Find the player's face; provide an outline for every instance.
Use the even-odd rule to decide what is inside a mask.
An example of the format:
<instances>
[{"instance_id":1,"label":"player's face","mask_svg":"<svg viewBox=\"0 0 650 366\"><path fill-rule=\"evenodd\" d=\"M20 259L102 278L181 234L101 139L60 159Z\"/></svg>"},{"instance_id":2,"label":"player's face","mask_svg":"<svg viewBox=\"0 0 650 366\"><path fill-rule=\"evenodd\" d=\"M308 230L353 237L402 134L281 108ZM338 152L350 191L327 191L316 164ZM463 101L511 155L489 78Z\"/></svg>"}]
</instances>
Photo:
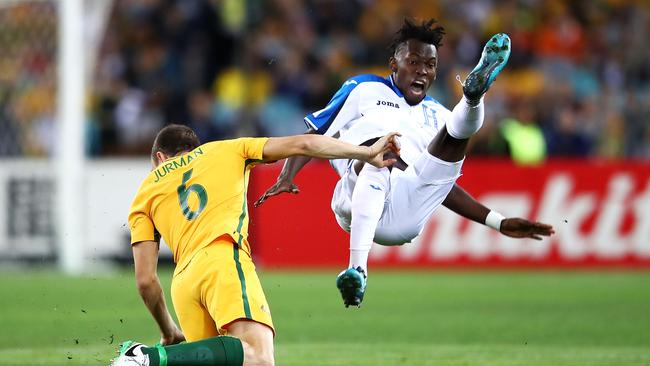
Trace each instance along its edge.
<instances>
[{"instance_id":1,"label":"player's face","mask_svg":"<svg viewBox=\"0 0 650 366\"><path fill-rule=\"evenodd\" d=\"M437 51L434 45L411 39L399 48L395 56L390 59L390 66L394 76L394 80L398 88L404 96L406 101L411 105L419 104L425 97L428 90L436 76L437 62Z\"/></svg>"}]
</instances>

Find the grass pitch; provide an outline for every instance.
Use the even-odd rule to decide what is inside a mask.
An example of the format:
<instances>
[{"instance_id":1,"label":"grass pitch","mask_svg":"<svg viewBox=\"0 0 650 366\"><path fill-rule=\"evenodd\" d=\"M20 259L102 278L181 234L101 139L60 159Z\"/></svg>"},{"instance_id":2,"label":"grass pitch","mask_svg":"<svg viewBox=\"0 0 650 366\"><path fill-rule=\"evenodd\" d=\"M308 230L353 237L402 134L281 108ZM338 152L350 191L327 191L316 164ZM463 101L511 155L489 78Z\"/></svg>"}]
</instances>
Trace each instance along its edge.
<instances>
[{"instance_id":1,"label":"grass pitch","mask_svg":"<svg viewBox=\"0 0 650 366\"><path fill-rule=\"evenodd\" d=\"M334 285L335 271L327 272L262 272L261 278L269 299L278 333L276 341L276 363L281 366L323 365L390 366L400 365L473 366L545 365L598 366L650 365L650 272L386 272L372 271L363 308L344 308ZM108 277L98 276L70 278L51 272L0 272L0 366L54 366L107 365L121 340L134 339L151 344L158 342L158 330L138 297L131 271ZM165 270L160 274L167 292L171 273Z\"/></svg>"}]
</instances>

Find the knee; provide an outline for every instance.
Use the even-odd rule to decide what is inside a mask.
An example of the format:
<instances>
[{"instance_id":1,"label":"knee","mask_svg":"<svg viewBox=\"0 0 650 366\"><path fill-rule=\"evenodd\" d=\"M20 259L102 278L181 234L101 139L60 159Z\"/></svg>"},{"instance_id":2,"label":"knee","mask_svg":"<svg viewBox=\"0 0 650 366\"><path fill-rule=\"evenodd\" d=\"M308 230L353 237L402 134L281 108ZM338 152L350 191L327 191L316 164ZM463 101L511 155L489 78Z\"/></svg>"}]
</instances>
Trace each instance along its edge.
<instances>
[{"instance_id":1,"label":"knee","mask_svg":"<svg viewBox=\"0 0 650 366\"><path fill-rule=\"evenodd\" d=\"M272 355L267 355L257 354L251 357L246 356L244 359L244 363L243 366L274 366L274 360Z\"/></svg>"},{"instance_id":2,"label":"knee","mask_svg":"<svg viewBox=\"0 0 650 366\"><path fill-rule=\"evenodd\" d=\"M271 353L262 353L261 355L260 353L259 364L257 365L262 366L275 366L273 354Z\"/></svg>"},{"instance_id":3,"label":"knee","mask_svg":"<svg viewBox=\"0 0 650 366\"><path fill-rule=\"evenodd\" d=\"M271 350L261 349L257 347L254 347L249 344L242 342L244 349L244 366L275 366L273 353Z\"/></svg>"}]
</instances>

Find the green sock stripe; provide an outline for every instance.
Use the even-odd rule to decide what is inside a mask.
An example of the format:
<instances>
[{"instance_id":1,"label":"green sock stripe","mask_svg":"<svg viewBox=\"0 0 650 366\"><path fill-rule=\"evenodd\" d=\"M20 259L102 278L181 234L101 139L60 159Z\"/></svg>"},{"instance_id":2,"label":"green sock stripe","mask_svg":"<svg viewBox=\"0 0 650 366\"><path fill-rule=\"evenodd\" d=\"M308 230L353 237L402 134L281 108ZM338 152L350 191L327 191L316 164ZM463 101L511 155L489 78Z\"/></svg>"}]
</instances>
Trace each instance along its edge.
<instances>
[{"instance_id":1,"label":"green sock stripe","mask_svg":"<svg viewBox=\"0 0 650 366\"><path fill-rule=\"evenodd\" d=\"M233 244L234 254L234 259L236 266L241 286L242 290L242 299L244 308L244 312L247 319L252 319L248 297L246 287L246 283L242 267L239 258L239 247L237 244Z\"/></svg>"},{"instance_id":2,"label":"green sock stripe","mask_svg":"<svg viewBox=\"0 0 650 366\"><path fill-rule=\"evenodd\" d=\"M167 366L167 353L165 349L161 344L158 344L154 347L158 350L159 360L159 366Z\"/></svg>"}]
</instances>

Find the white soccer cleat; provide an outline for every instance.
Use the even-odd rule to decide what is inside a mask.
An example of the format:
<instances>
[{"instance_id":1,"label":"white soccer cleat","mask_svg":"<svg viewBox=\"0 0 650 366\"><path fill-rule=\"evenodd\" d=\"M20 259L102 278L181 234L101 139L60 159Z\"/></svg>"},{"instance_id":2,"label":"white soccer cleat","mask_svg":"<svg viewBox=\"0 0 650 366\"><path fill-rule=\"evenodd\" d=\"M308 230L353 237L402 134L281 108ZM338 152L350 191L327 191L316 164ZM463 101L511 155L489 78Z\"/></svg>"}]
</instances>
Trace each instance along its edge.
<instances>
[{"instance_id":1,"label":"white soccer cleat","mask_svg":"<svg viewBox=\"0 0 650 366\"><path fill-rule=\"evenodd\" d=\"M149 357L142 352L142 348L147 347L146 345L132 341L126 341L121 344L118 357L112 360L110 366L149 366Z\"/></svg>"}]
</instances>

